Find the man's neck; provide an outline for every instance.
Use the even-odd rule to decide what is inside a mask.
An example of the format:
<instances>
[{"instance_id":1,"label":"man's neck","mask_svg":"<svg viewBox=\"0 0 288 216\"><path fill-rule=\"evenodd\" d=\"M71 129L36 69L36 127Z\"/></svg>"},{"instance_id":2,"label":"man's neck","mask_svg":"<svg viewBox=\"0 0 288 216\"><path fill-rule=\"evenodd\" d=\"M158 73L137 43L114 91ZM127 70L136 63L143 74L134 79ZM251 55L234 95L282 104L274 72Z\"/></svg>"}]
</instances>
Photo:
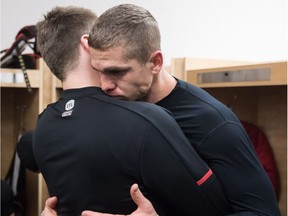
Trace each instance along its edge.
<instances>
[{"instance_id":1,"label":"man's neck","mask_svg":"<svg viewBox=\"0 0 288 216\"><path fill-rule=\"evenodd\" d=\"M85 48L81 42L79 45L79 57L77 60L77 66L71 70L65 72L66 76L66 77L64 81L62 82L63 88L64 90L68 89L81 88L87 87L94 86L100 87L100 80L99 73L93 70L90 64L90 55L89 50Z\"/></svg>"},{"instance_id":2,"label":"man's neck","mask_svg":"<svg viewBox=\"0 0 288 216\"><path fill-rule=\"evenodd\" d=\"M94 86L100 87L99 75L94 71L91 72L87 71L79 71L73 70L75 71L70 71L67 73L68 75L62 84L64 90L68 89L81 88L87 87Z\"/></svg>"},{"instance_id":3,"label":"man's neck","mask_svg":"<svg viewBox=\"0 0 288 216\"><path fill-rule=\"evenodd\" d=\"M161 100L166 97L172 92L175 87L177 83L177 82L173 76L167 71L164 69L162 69L162 71L156 75L153 81L150 91L145 100L146 102L155 103L159 102Z\"/></svg>"}]
</instances>

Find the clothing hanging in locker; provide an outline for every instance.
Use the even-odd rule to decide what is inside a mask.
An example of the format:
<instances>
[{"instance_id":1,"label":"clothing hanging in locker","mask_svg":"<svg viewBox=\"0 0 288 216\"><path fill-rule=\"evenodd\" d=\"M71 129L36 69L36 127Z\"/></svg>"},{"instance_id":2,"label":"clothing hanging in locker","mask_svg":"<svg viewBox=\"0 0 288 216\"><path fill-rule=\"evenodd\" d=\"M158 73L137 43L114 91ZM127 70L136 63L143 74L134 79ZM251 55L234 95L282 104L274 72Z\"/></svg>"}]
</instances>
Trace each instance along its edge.
<instances>
[{"instance_id":1,"label":"clothing hanging in locker","mask_svg":"<svg viewBox=\"0 0 288 216\"><path fill-rule=\"evenodd\" d=\"M241 122L245 129L252 142L260 161L261 162L271 181L274 187L277 198L279 201L280 193L280 178L278 168L275 159L273 151L269 142L266 136L262 130L254 124L243 121L241 121Z\"/></svg>"}]
</instances>

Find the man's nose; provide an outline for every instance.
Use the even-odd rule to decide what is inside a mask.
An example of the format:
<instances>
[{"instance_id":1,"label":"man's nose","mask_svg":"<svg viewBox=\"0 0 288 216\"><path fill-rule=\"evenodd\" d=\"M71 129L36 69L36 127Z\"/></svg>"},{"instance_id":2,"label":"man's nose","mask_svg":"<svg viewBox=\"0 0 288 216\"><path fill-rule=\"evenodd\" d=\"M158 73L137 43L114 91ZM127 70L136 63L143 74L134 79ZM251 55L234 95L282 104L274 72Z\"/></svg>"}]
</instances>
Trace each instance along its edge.
<instances>
[{"instance_id":1,"label":"man's nose","mask_svg":"<svg viewBox=\"0 0 288 216\"><path fill-rule=\"evenodd\" d=\"M106 92L112 90L116 88L116 85L115 80L108 75L104 73L100 73L100 79L101 85L101 89Z\"/></svg>"}]
</instances>

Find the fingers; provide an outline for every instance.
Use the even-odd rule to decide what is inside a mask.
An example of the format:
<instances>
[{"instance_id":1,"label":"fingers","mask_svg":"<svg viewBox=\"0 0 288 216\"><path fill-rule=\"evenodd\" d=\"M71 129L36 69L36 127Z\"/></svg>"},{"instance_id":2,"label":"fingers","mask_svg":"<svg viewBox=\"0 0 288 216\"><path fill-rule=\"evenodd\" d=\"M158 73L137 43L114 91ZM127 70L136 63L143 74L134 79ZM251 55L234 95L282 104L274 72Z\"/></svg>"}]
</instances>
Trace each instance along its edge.
<instances>
[{"instance_id":1,"label":"fingers","mask_svg":"<svg viewBox=\"0 0 288 216\"><path fill-rule=\"evenodd\" d=\"M81 213L81 216L104 216L106 215L101 213L90 211L86 211L88 210L84 211Z\"/></svg>"},{"instance_id":2,"label":"fingers","mask_svg":"<svg viewBox=\"0 0 288 216\"><path fill-rule=\"evenodd\" d=\"M130 189L130 193L133 200L138 207L138 208L145 209L149 209L153 208L151 202L147 199L146 199L140 190L138 184L133 184Z\"/></svg>"},{"instance_id":3,"label":"fingers","mask_svg":"<svg viewBox=\"0 0 288 216\"><path fill-rule=\"evenodd\" d=\"M51 209L54 209L56 207L57 203L57 197L53 196L55 197L51 197L47 199L45 203L45 207L47 207Z\"/></svg>"},{"instance_id":4,"label":"fingers","mask_svg":"<svg viewBox=\"0 0 288 216\"><path fill-rule=\"evenodd\" d=\"M135 203L138 207L136 211L133 212L130 216L151 216L159 216L155 210L151 202L144 196L140 190L138 185L137 184L133 184L131 187L130 192L132 198Z\"/></svg>"},{"instance_id":5,"label":"fingers","mask_svg":"<svg viewBox=\"0 0 288 216\"><path fill-rule=\"evenodd\" d=\"M141 203L141 201L142 201L146 199L140 190L138 184L133 184L130 189L130 193L133 200L138 207Z\"/></svg>"},{"instance_id":6,"label":"fingers","mask_svg":"<svg viewBox=\"0 0 288 216\"><path fill-rule=\"evenodd\" d=\"M126 216L124 215L113 214L103 213L95 212L87 210L86 210L82 212L81 215L82 216Z\"/></svg>"},{"instance_id":7,"label":"fingers","mask_svg":"<svg viewBox=\"0 0 288 216\"><path fill-rule=\"evenodd\" d=\"M144 196L140 190L138 184L133 184L130 189L130 193L133 200L138 207L135 211L130 214L129 216L158 216L157 212L155 210L151 202L147 199ZM84 216L124 216L126 215L114 214L102 213L90 211L86 210L87 211L83 211L81 215Z\"/></svg>"},{"instance_id":8,"label":"fingers","mask_svg":"<svg viewBox=\"0 0 288 216\"><path fill-rule=\"evenodd\" d=\"M41 216L43 215L44 216L57 216L56 207L57 202L57 198L55 197L50 197L52 198L48 198L45 203L45 207L42 213L41 212Z\"/></svg>"}]
</instances>

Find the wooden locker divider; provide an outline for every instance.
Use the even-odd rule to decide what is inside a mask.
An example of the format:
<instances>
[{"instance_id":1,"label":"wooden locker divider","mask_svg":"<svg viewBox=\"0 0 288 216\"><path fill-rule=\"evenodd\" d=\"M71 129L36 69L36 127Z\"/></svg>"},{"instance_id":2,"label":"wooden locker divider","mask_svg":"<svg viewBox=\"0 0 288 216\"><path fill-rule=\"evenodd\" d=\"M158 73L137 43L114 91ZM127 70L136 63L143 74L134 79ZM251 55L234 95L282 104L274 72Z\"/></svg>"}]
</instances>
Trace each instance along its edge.
<instances>
[{"instance_id":1,"label":"wooden locker divider","mask_svg":"<svg viewBox=\"0 0 288 216\"><path fill-rule=\"evenodd\" d=\"M258 63L216 60L208 60L189 58L174 58L171 63L171 74L178 78L200 87L204 89L225 104L229 106L232 110L240 119L256 125L265 133L273 150L280 175L281 187L281 191L279 203L282 215L287 215L287 61ZM262 72L266 74L264 79L259 76L262 80L253 80L228 81L222 77L224 81L220 82L217 79L222 76L230 76L239 73L239 77L244 77L240 75L243 72L256 72L261 75ZM200 79L204 74L212 77L205 82Z\"/></svg>"},{"instance_id":2,"label":"wooden locker divider","mask_svg":"<svg viewBox=\"0 0 288 216\"><path fill-rule=\"evenodd\" d=\"M19 79L22 73L21 69L11 69L1 68L1 147L1 179L4 179L6 175L14 153L17 142L17 137L20 125L21 115L23 115L23 123L26 131L30 130L34 128L37 120L38 114L42 112L48 104L56 100L55 82L55 78L43 60L44 59L39 59L37 63L37 69L27 70L28 75L32 89L32 93L28 93L24 80ZM47 188L41 174L38 174L28 170L26 170L26 215L33 216L39 216L44 207L44 203L48 196ZM8 75L10 77L14 76L14 83L12 79L8 81L3 80L3 77ZM15 77L18 77L18 81L15 79Z\"/></svg>"}]
</instances>

